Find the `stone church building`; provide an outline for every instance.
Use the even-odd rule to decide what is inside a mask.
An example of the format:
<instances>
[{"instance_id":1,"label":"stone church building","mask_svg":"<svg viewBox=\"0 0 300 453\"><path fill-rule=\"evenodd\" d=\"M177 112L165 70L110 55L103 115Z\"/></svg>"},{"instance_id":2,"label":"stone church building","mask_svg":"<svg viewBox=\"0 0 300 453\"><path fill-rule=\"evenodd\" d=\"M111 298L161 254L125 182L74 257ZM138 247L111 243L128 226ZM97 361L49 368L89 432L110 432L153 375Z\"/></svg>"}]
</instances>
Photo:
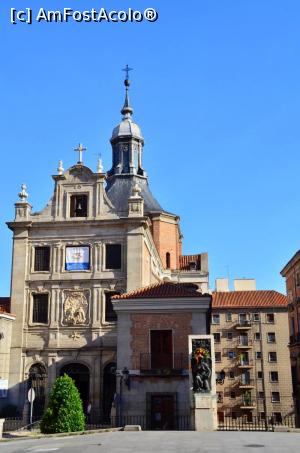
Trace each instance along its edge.
<instances>
[{"instance_id":1,"label":"stone church building","mask_svg":"<svg viewBox=\"0 0 300 453\"><path fill-rule=\"evenodd\" d=\"M34 409L37 418L41 412L50 389L56 377L66 372L73 377L80 391L85 407L91 402L94 416L109 416L116 387L117 331L117 317L111 300L112 296L127 293L143 287L165 281L196 284L202 293L208 292L208 262L206 253L187 256L182 255L182 238L178 215L166 211L152 195L142 161L144 141L140 128L132 119L133 110L129 101L129 81L126 77L125 85L126 92L121 121L113 130L110 141L112 148L112 169L105 174L100 160L96 173L83 164L83 145L78 146L78 162L66 171L60 161L56 176L52 176L54 183L54 192L45 208L39 212L33 212L24 184L19 195L20 199L15 205L15 219L7 224L13 233L13 253L11 287L11 312L17 316L13 324L8 402L17 406L23 415L28 411L27 394L29 386L36 390Z\"/></svg>"}]
</instances>

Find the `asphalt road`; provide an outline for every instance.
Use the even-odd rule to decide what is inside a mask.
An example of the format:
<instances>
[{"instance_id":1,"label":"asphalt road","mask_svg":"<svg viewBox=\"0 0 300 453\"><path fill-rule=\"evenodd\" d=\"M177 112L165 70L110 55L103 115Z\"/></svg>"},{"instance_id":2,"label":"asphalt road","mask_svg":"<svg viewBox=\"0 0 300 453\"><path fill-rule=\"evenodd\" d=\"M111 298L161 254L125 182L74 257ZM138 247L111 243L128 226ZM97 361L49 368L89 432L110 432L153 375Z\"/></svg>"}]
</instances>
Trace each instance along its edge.
<instances>
[{"instance_id":1,"label":"asphalt road","mask_svg":"<svg viewBox=\"0 0 300 453\"><path fill-rule=\"evenodd\" d=\"M218 432L208 433L186 432L150 432L114 432L76 436L29 440L14 440L0 443L0 453L36 453L40 452L89 453L171 453L239 453L243 452L250 453L300 453L300 434L292 433L250 432Z\"/></svg>"}]
</instances>

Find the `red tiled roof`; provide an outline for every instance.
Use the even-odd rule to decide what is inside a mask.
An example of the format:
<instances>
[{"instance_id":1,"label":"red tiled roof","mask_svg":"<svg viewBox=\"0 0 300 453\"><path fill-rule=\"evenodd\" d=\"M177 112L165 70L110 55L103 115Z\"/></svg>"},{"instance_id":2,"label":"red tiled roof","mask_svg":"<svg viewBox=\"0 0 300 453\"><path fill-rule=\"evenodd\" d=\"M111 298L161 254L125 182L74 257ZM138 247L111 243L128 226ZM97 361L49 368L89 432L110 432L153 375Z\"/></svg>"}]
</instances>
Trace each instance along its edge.
<instances>
[{"instance_id":1,"label":"red tiled roof","mask_svg":"<svg viewBox=\"0 0 300 453\"><path fill-rule=\"evenodd\" d=\"M261 308L268 307L287 307L288 302L286 296L276 291L270 290L258 290L254 291L245 291L223 292L219 292L213 293L212 298L212 309L221 308L239 308L246 307L244 308L261 307Z\"/></svg>"},{"instance_id":2,"label":"red tiled roof","mask_svg":"<svg viewBox=\"0 0 300 453\"><path fill-rule=\"evenodd\" d=\"M10 313L10 298L8 297L0 297L0 312L3 312Z\"/></svg>"},{"instance_id":3,"label":"red tiled roof","mask_svg":"<svg viewBox=\"0 0 300 453\"><path fill-rule=\"evenodd\" d=\"M179 269L184 271L185 269L186 271L190 270L190 264L191 262L195 262L196 264L196 270L200 270L201 268L201 254L198 254L194 255L183 255L179 256Z\"/></svg>"},{"instance_id":4,"label":"red tiled roof","mask_svg":"<svg viewBox=\"0 0 300 453\"><path fill-rule=\"evenodd\" d=\"M113 296L112 299L127 299L150 298L174 298L181 297L185 298L196 297L200 297L203 295L196 290L198 289L197 285L192 284L188 284L168 282L162 282L160 283L154 284L137 290L129 293L118 295Z\"/></svg>"}]
</instances>

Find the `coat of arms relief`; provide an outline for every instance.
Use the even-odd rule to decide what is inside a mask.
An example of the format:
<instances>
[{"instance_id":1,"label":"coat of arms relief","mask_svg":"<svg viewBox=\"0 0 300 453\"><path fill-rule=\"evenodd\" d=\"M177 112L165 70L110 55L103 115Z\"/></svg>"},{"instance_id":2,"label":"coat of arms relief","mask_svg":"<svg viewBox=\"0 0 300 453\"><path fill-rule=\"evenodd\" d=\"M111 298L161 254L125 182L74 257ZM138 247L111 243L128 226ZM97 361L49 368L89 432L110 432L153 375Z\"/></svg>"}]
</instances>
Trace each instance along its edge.
<instances>
[{"instance_id":1,"label":"coat of arms relief","mask_svg":"<svg viewBox=\"0 0 300 453\"><path fill-rule=\"evenodd\" d=\"M67 325L83 325L87 323L88 313L88 301L86 296L84 292L78 291L69 291L65 293L65 297L63 309L63 323Z\"/></svg>"}]
</instances>

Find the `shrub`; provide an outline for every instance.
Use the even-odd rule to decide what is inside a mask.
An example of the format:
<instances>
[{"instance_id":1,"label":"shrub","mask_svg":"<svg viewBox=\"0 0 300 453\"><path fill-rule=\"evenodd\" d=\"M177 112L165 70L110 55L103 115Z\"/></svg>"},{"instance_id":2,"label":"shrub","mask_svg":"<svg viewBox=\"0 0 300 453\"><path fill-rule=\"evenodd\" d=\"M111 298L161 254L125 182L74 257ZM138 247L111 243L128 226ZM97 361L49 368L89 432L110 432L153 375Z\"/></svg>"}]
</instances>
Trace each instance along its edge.
<instances>
[{"instance_id":1,"label":"shrub","mask_svg":"<svg viewBox=\"0 0 300 453\"><path fill-rule=\"evenodd\" d=\"M53 385L49 399L49 404L42 418L41 425L41 432L46 433L73 432L85 430L85 420L81 398L73 380L68 375L64 374L62 377L58 377Z\"/></svg>"}]
</instances>

